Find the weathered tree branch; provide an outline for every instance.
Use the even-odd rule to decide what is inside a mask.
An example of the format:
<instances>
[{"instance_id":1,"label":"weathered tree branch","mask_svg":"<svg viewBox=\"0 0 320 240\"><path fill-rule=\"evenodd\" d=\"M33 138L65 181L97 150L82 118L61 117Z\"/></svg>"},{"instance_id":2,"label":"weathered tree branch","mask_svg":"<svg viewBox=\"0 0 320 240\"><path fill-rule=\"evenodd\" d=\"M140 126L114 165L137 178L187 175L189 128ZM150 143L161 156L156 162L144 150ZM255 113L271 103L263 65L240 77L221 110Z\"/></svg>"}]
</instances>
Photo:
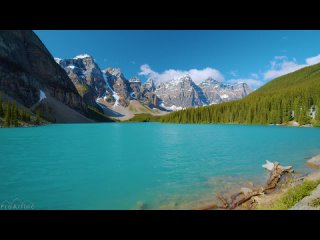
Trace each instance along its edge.
<instances>
[{"instance_id":1,"label":"weathered tree branch","mask_svg":"<svg viewBox=\"0 0 320 240\"><path fill-rule=\"evenodd\" d=\"M287 174L292 172L292 167L290 166L282 166L278 163L277 162L273 163L268 161L267 162L263 167L267 169L269 171L271 171L269 178L267 181L266 186L262 187L263 188L253 190L246 193L242 190L242 191L232 195L229 201L226 199L220 194L218 194L217 198L222 204L222 208L231 210L236 208L240 206L246 202L252 199L253 197L264 194L268 191L273 190L277 187L279 182L283 175ZM244 196L239 199L238 198L243 195ZM249 190L251 189L246 189Z\"/></svg>"},{"instance_id":2,"label":"weathered tree branch","mask_svg":"<svg viewBox=\"0 0 320 240\"><path fill-rule=\"evenodd\" d=\"M243 198L238 201L236 201L233 203L232 204L229 208L230 210L234 209L244 203L250 200L252 197L257 196L263 194L260 192L255 192L251 194L246 197Z\"/></svg>"}]
</instances>

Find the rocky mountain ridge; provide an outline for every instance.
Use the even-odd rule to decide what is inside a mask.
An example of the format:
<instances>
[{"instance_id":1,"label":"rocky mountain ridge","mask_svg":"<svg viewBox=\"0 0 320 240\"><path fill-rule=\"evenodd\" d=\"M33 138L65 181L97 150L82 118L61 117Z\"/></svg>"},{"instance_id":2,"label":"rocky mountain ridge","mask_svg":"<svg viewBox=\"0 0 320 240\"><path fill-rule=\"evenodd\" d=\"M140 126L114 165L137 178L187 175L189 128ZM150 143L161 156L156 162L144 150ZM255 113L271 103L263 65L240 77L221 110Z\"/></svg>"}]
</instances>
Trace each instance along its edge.
<instances>
[{"instance_id":1,"label":"rocky mountain ridge","mask_svg":"<svg viewBox=\"0 0 320 240\"><path fill-rule=\"evenodd\" d=\"M154 80L150 78L143 84L140 79L136 77L129 79L125 77L120 68L107 68L101 71L97 64L91 56L87 54L82 54L72 59L56 60L67 73L72 80L79 92L79 94L84 96L87 104L98 101L101 103L101 99L109 105L127 107L129 106L131 100L136 100L152 109L155 108L162 110L168 111L190 107L203 106L240 99L252 92L252 89L245 83L234 85L228 85L217 81L211 78L206 79L198 85L187 75L156 85ZM88 91L84 94L79 90L84 83ZM90 101L85 98L86 94L90 97Z\"/></svg>"}]
</instances>

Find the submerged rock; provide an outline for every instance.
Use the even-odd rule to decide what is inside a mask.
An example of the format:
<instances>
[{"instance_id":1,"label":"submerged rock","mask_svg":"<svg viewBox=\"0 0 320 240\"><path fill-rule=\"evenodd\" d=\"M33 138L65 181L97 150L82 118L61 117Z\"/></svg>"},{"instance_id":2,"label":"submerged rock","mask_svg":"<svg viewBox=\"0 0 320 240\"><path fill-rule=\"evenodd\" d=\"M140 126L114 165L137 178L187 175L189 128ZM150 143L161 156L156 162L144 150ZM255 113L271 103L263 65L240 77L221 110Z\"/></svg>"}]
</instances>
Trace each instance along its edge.
<instances>
[{"instance_id":1,"label":"submerged rock","mask_svg":"<svg viewBox=\"0 0 320 240\"><path fill-rule=\"evenodd\" d=\"M144 210L145 208L145 203L142 201L138 201L136 204L136 209L140 210Z\"/></svg>"},{"instance_id":2,"label":"submerged rock","mask_svg":"<svg viewBox=\"0 0 320 240\"><path fill-rule=\"evenodd\" d=\"M309 165L311 167L316 168L320 168L320 154L312 158L307 161L307 165Z\"/></svg>"},{"instance_id":3,"label":"submerged rock","mask_svg":"<svg viewBox=\"0 0 320 240\"><path fill-rule=\"evenodd\" d=\"M252 193L252 189L244 187L242 189L241 187L241 192L245 195L249 195L247 194Z\"/></svg>"}]
</instances>

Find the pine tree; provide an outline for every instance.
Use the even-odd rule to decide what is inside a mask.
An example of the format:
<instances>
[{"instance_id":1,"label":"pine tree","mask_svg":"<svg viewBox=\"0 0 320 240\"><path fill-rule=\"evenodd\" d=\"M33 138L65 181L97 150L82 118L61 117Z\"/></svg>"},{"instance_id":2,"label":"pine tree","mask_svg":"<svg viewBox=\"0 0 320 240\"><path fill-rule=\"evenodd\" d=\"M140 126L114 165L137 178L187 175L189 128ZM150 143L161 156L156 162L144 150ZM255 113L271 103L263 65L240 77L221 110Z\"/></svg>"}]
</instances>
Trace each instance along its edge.
<instances>
[{"instance_id":1,"label":"pine tree","mask_svg":"<svg viewBox=\"0 0 320 240\"><path fill-rule=\"evenodd\" d=\"M4 116L3 103L2 96L0 96L0 117L3 117Z\"/></svg>"},{"instance_id":2,"label":"pine tree","mask_svg":"<svg viewBox=\"0 0 320 240\"><path fill-rule=\"evenodd\" d=\"M6 104L5 112L4 121L4 126L6 127L10 127L11 125L11 106L10 102Z\"/></svg>"},{"instance_id":3,"label":"pine tree","mask_svg":"<svg viewBox=\"0 0 320 240\"><path fill-rule=\"evenodd\" d=\"M16 128L18 125L18 110L16 104L17 103L14 103L12 109L12 126L13 124Z\"/></svg>"},{"instance_id":4,"label":"pine tree","mask_svg":"<svg viewBox=\"0 0 320 240\"><path fill-rule=\"evenodd\" d=\"M319 125L320 121L320 106L317 106L316 109L315 116L315 120Z\"/></svg>"},{"instance_id":5,"label":"pine tree","mask_svg":"<svg viewBox=\"0 0 320 240\"><path fill-rule=\"evenodd\" d=\"M35 124L38 125L40 124L40 109L37 109L36 114Z\"/></svg>"},{"instance_id":6,"label":"pine tree","mask_svg":"<svg viewBox=\"0 0 320 240\"><path fill-rule=\"evenodd\" d=\"M31 121L31 115L28 113L26 113L26 121L30 123Z\"/></svg>"}]
</instances>

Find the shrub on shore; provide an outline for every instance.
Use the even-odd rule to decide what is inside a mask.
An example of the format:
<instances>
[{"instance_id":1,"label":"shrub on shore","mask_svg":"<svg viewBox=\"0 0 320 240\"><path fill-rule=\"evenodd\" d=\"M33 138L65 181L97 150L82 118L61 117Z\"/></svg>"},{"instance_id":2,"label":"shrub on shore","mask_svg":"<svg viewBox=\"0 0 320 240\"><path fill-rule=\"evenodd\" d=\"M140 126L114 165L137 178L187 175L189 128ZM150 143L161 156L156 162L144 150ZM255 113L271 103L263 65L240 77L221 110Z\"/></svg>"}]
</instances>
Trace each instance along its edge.
<instances>
[{"instance_id":1,"label":"shrub on shore","mask_svg":"<svg viewBox=\"0 0 320 240\"><path fill-rule=\"evenodd\" d=\"M282 198L275 202L272 208L270 209L277 210L286 210L294 206L294 205L305 197L310 195L313 190L320 184L320 180L316 181L306 181L301 184L296 186L289 190L288 191Z\"/></svg>"},{"instance_id":2,"label":"shrub on shore","mask_svg":"<svg viewBox=\"0 0 320 240\"><path fill-rule=\"evenodd\" d=\"M311 203L311 206L314 207L319 207L320 205L320 198L318 198L314 199Z\"/></svg>"}]
</instances>

